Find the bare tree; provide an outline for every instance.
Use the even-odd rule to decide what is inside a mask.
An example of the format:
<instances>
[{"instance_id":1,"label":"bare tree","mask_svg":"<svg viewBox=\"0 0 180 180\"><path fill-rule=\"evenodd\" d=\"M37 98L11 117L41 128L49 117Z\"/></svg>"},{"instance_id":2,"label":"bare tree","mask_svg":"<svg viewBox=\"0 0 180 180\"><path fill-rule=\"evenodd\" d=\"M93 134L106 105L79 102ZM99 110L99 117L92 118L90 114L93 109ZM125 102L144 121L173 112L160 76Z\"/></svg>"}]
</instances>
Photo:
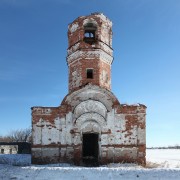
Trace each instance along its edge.
<instances>
[{"instance_id":1,"label":"bare tree","mask_svg":"<svg viewBox=\"0 0 180 180\"><path fill-rule=\"evenodd\" d=\"M2 136L1 134L0 138L0 142L10 142L10 141L9 137L5 136Z\"/></svg>"},{"instance_id":2,"label":"bare tree","mask_svg":"<svg viewBox=\"0 0 180 180\"><path fill-rule=\"evenodd\" d=\"M9 142L30 142L31 140L31 128L27 128L25 129L13 130L8 134L6 138L7 138L11 141Z\"/></svg>"}]
</instances>

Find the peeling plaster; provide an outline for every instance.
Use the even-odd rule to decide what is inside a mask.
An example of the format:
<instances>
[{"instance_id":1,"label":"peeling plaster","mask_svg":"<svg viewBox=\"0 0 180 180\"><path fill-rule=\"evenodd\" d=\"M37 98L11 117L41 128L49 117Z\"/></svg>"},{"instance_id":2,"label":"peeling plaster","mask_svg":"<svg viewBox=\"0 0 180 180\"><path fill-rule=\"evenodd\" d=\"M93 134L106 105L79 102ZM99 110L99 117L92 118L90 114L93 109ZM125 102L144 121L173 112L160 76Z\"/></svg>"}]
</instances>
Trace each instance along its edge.
<instances>
[{"instance_id":1,"label":"peeling plaster","mask_svg":"<svg viewBox=\"0 0 180 180\"><path fill-rule=\"evenodd\" d=\"M75 23L70 26L72 27L69 27L69 31L72 33L76 31L77 30L79 26L78 23Z\"/></svg>"}]
</instances>

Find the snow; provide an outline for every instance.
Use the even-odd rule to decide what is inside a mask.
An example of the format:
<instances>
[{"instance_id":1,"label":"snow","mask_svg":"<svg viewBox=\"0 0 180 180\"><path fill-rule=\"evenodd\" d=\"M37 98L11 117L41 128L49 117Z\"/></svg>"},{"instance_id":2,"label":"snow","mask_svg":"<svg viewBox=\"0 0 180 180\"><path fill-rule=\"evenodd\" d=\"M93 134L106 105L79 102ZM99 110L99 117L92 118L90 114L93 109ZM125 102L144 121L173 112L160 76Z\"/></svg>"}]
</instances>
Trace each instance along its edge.
<instances>
[{"instance_id":1,"label":"snow","mask_svg":"<svg viewBox=\"0 0 180 180\"><path fill-rule=\"evenodd\" d=\"M180 175L180 171L176 169L146 169L139 167L119 167L115 168L101 167L96 168L74 167L62 167L34 166L29 166L23 167L7 165L0 165L0 179L6 180L9 179L39 179L37 180L61 179L74 180L85 179L87 180L94 179L94 180L102 178L103 180L110 179L144 179L148 180L153 179L177 179Z\"/></svg>"},{"instance_id":2,"label":"snow","mask_svg":"<svg viewBox=\"0 0 180 180\"><path fill-rule=\"evenodd\" d=\"M146 158L147 162L153 163L157 165L157 167L166 168L180 168L180 149L148 149L146 152Z\"/></svg>"},{"instance_id":3,"label":"snow","mask_svg":"<svg viewBox=\"0 0 180 180\"><path fill-rule=\"evenodd\" d=\"M107 166L97 167L90 167L92 168L72 166L68 164L61 164L39 165L31 165L30 160L31 156L26 154L24 155L16 154L18 155L0 155L0 179L6 180L11 179L24 179L31 180L29 179L40 180L47 180L51 179L55 180L57 179L82 180L80 179L87 180L94 179L94 180L102 178L103 180L110 179L144 179L148 180L155 179L180 179L180 150L151 150L147 149L147 167L151 168L144 168L135 164L108 164Z\"/></svg>"},{"instance_id":4,"label":"snow","mask_svg":"<svg viewBox=\"0 0 180 180\"><path fill-rule=\"evenodd\" d=\"M19 166L24 166L31 165L31 155L27 154L0 154L0 164L7 164Z\"/></svg>"}]
</instances>

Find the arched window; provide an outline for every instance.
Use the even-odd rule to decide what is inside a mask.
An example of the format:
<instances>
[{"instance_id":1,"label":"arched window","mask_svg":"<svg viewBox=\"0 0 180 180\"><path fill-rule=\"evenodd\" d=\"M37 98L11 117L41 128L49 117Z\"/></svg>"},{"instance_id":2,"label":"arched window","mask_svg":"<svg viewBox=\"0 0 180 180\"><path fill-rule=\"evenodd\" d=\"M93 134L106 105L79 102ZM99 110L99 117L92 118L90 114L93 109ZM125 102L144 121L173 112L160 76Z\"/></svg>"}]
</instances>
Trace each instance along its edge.
<instances>
[{"instance_id":1,"label":"arched window","mask_svg":"<svg viewBox=\"0 0 180 180\"><path fill-rule=\"evenodd\" d=\"M90 22L89 22L85 24L84 27L84 41L88 43L92 43L96 41L95 40L96 38L95 39L96 31L97 27L96 26L94 23Z\"/></svg>"},{"instance_id":2,"label":"arched window","mask_svg":"<svg viewBox=\"0 0 180 180\"><path fill-rule=\"evenodd\" d=\"M85 32L84 37L87 38L94 38L94 33L92 32Z\"/></svg>"}]
</instances>

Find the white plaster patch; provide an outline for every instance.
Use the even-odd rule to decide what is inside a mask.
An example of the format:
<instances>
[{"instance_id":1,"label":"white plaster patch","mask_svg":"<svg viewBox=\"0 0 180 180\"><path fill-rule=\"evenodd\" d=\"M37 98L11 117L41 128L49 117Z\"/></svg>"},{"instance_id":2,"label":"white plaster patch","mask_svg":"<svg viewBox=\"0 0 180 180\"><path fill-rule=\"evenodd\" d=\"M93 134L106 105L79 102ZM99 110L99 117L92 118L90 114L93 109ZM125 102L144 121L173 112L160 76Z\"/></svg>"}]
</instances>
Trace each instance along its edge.
<instances>
[{"instance_id":1,"label":"white plaster patch","mask_svg":"<svg viewBox=\"0 0 180 180\"><path fill-rule=\"evenodd\" d=\"M101 137L101 145L108 145L108 134L102 134Z\"/></svg>"},{"instance_id":2,"label":"white plaster patch","mask_svg":"<svg viewBox=\"0 0 180 180\"><path fill-rule=\"evenodd\" d=\"M101 28L101 32L100 37L101 41L102 41L106 44L111 46L112 42L112 37L111 32L112 34L111 29L111 27L106 24Z\"/></svg>"},{"instance_id":3,"label":"white plaster patch","mask_svg":"<svg viewBox=\"0 0 180 180\"><path fill-rule=\"evenodd\" d=\"M72 143L72 137L70 133L69 132L68 130L66 133L66 144L71 145Z\"/></svg>"},{"instance_id":4,"label":"white plaster patch","mask_svg":"<svg viewBox=\"0 0 180 180\"><path fill-rule=\"evenodd\" d=\"M60 141L62 145L66 145L66 126L64 125L62 125L62 130L61 134Z\"/></svg>"},{"instance_id":5,"label":"white plaster patch","mask_svg":"<svg viewBox=\"0 0 180 180\"><path fill-rule=\"evenodd\" d=\"M138 128L137 132L138 130L137 134L138 132L138 138L139 144L145 144L146 142L145 133L145 129Z\"/></svg>"},{"instance_id":6,"label":"white plaster patch","mask_svg":"<svg viewBox=\"0 0 180 180\"><path fill-rule=\"evenodd\" d=\"M78 23L76 23L72 24L72 25L69 29L69 30L71 33L75 32L78 28L79 27Z\"/></svg>"},{"instance_id":7,"label":"white plaster patch","mask_svg":"<svg viewBox=\"0 0 180 180\"><path fill-rule=\"evenodd\" d=\"M82 78L78 70L78 67L76 70L72 72L72 80L71 85L70 83L71 88L79 87L81 84Z\"/></svg>"},{"instance_id":8,"label":"white plaster patch","mask_svg":"<svg viewBox=\"0 0 180 180\"><path fill-rule=\"evenodd\" d=\"M120 128L125 129L125 115L123 114L115 114L114 125L116 128Z\"/></svg>"},{"instance_id":9,"label":"white plaster patch","mask_svg":"<svg viewBox=\"0 0 180 180\"><path fill-rule=\"evenodd\" d=\"M66 126L72 125L72 112L68 112L70 113L66 114Z\"/></svg>"},{"instance_id":10,"label":"white plaster patch","mask_svg":"<svg viewBox=\"0 0 180 180\"><path fill-rule=\"evenodd\" d=\"M125 117L121 119L121 124L120 122L121 130L125 131L126 129L126 124L125 126L126 122Z\"/></svg>"},{"instance_id":11,"label":"white plaster patch","mask_svg":"<svg viewBox=\"0 0 180 180\"><path fill-rule=\"evenodd\" d=\"M109 145L113 145L115 141L115 135L111 134L108 136L108 143Z\"/></svg>"},{"instance_id":12,"label":"white plaster patch","mask_svg":"<svg viewBox=\"0 0 180 180\"><path fill-rule=\"evenodd\" d=\"M81 138L79 133L76 133L73 139L74 141L74 145L78 145L78 144L82 143Z\"/></svg>"},{"instance_id":13,"label":"white plaster patch","mask_svg":"<svg viewBox=\"0 0 180 180\"><path fill-rule=\"evenodd\" d=\"M33 124L33 128L32 135L33 144L41 144L41 127L37 126L38 125Z\"/></svg>"},{"instance_id":14,"label":"white plaster patch","mask_svg":"<svg viewBox=\"0 0 180 180\"><path fill-rule=\"evenodd\" d=\"M108 128L112 129L111 130L111 132L114 132L114 117L115 113L114 115L114 109L111 110L111 111L107 113L107 124Z\"/></svg>"},{"instance_id":15,"label":"white plaster patch","mask_svg":"<svg viewBox=\"0 0 180 180\"><path fill-rule=\"evenodd\" d=\"M66 119L65 118L61 118L60 120L60 124L63 125L65 125L66 121Z\"/></svg>"},{"instance_id":16,"label":"white plaster patch","mask_svg":"<svg viewBox=\"0 0 180 180\"><path fill-rule=\"evenodd\" d=\"M62 129L61 128L61 122L62 118L61 120L58 116L57 118L55 118L54 122L57 129L58 130Z\"/></svg>"},{"instance_id":17,"label":"white plaster patch","mask_svg":"<svg viewBox=\"0 0 180 180\"><path fill-rule=\"evenodd\" d=\"M101 84L107 84L109 87L111 83L110 84L111 80L110 82L110 77L108 75L107 71L103 70L102 69L100 76L100 80Z\"/></svg>"},{"instance_id":18,"label":"white plaster patch","mask_svg":"<svg viewBox=\"0 0 180 180\"><path fill-rule=\"evenodd\" d=\"M102 13L100 14L95 14L95 16L100 18L101 19L105 22L107 22L109 26L112 26L112 22L103 14Z\"/></svg>"},{"instance_id":19,"label":"white plaster patch","mask_svg":"<svg viewBox=\"0 0 180 180\"><path fill-rule=\"evenodd\" d=\"M101 128L100 128L99 124L93 121L86 121L81 127L81 133L93 133L91 132L96 133L100 133L101 132Z\"/></svg>"},{"instance_id":20,"label":"white plaster patch","mask_svg":"<svg viewBox=\"0 0 180 180\"><path fill-rule=\"evenodd\" d=\"M68 112L70 113L66 114L66 132L65 130L66 135L65 133L66 138L64 139L66 139L66 143L69 145L73 144L72 143L72 136L70 132L73 128L72 116L72 112Z\"/></svg>"},{"instance_id":21,"label":"white plaster patch","mask_svg":"<svg viewBox=\"0 0 180 180\"><path fill-rule=\"evenodd\" d=\"M34 124L33 125L33 143L34 145L38 144L47 145L56 143L60 142L60 137L61 135L60 131L62 127L61 122L62 122L60 118L57 118L54 120L54 124L49 123L51 122L46 121L41 118L38 123Z\"/></svg>"},{"instance_id":22,"label":"white plaster patch","mask_svg":"<svg viewBox=\"0 0 180 180\"><path fill-rule=\"evenodd\" d=\"M141 123L145 122L145 115L146 117L145 113L138 113L138 122L142 122Z\"/></svg>"},{"instance_id":23,"label":"white plaster patch","mask_svg":"<svg viewBox=\"0 0 180 180\"><path fill-rule=\"evenodd\" d=\"M51 124L51 123L44 121L43 125L42 123L43 126L41 130L42 134L42 143L43 145L47 145L52 143L56 143L60 141L59 136L56 135L59 134L59 130L56 130L58 129Z\"/></svg>"}]
</instances>

